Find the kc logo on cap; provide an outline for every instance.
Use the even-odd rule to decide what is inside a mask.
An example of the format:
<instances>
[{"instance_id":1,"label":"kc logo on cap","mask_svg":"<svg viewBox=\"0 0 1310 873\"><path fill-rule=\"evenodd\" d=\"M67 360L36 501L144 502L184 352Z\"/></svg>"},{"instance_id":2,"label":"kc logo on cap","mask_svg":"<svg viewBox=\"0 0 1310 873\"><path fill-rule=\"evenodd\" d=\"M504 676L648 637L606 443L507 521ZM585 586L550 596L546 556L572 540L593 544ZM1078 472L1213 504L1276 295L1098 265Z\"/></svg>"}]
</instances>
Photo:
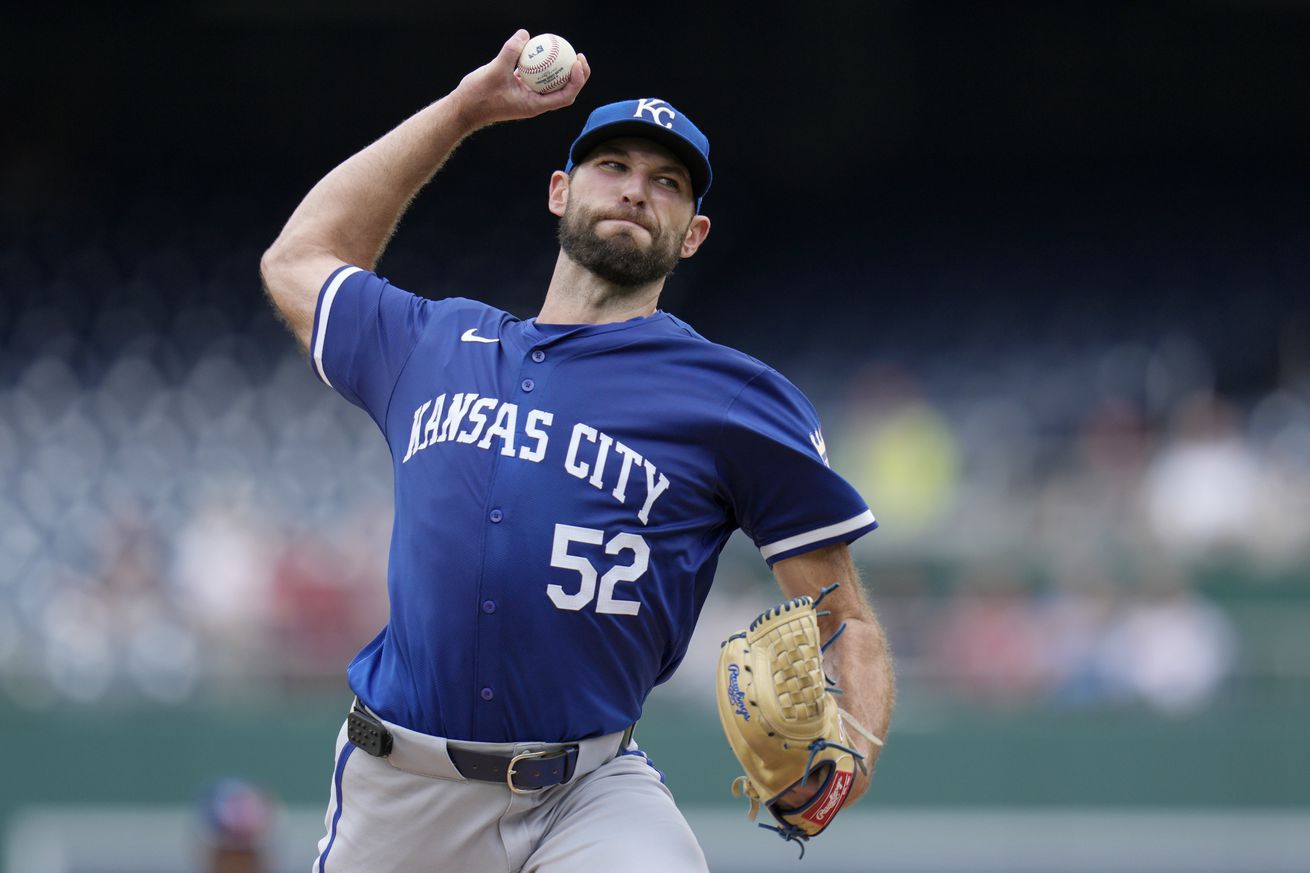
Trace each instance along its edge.
<instances>
[{"instance_id":1,"label":"kc logo on cap","mask_svg":"<svg viewBox=\"0 0 1310 873\"><path fill-rule=\"evenodd\" d=\"M634 118L640 118L644 112L649 112L653 122L669 129L673 127L672 120L677 117L674 111L661 99L642 98L637 101L636 111L632 114ZM665 112L670 120L666 123L661 120L661 116Z\"/></svg>"},{"instance_id":2,"label":"kc logo on cap","mask_svg":"<svg viewBox=\"0 0 1310 873\"><path fill-rule=\"evenodd\" d=\"M685 114L677 112L666 100L654 98L641 98L607 104L597 108L589 116L581 132L570 148L564 171L571 174L575 165L600 143L608 139L627 137L648 138L671 150L685 164L690 174L698 212L700 208L700 201L712 182L708 139Z\"/></svg>"}]
</instances>

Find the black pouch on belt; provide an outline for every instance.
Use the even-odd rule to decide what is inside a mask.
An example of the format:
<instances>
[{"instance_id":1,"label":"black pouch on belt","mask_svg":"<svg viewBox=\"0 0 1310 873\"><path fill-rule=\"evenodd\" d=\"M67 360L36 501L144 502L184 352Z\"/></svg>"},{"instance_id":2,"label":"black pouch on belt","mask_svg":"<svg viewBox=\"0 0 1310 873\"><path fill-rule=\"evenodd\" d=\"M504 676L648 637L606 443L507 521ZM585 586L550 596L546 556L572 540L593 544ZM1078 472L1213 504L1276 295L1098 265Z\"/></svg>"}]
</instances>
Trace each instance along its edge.
<instances>
[{"instance_id":1,"label":"black pouch on belt","mask_svg":"<svg viewBox=\"0 0 1310 873\"><path fill-rule=\"evenodd\" d=\"M347 735L349 741L370 755L377 757L385 757L391 753L393 744L392 736L385 726L375 717L356 705L349 713L347 720Z\"/></svg>"}]
</instances>

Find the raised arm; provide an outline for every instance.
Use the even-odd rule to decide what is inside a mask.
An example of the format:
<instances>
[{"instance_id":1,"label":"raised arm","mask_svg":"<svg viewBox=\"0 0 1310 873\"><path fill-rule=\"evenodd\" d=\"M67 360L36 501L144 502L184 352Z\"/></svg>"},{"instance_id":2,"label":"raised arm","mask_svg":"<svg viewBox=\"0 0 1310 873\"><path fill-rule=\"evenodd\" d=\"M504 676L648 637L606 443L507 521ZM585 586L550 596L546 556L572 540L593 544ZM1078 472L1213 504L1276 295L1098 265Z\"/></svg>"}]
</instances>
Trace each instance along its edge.
<instances>
[{"instance_id":1,"label":"raised arm","mask_svg":"<svg viewBox=\"0 0 1310 873\"><path fill-rule=\"evenodd\" d=\"M822 588L837 582L841 585L823 600L821 608L832 613L819 619L822 640L829 640L844 622L846 627L840 638L824 655L825 670L845 692L839 699L840 706L879 738L885 739L895 701L895 685L891 654L882 628L861 584L847 545L839 543L779 561L773 567L775 576L788 599L806 594L817 599ZM865 756L867 773L857 773L848 802L855 800L866 792L880 748L852 730L851 740ZM814 793L815 788L798 788L788 801L797 804Z\"/></svg>"},{"instance_id":2,"label":"raised arm","mask_svg":"<svg viewBox=\"0 0 1310 873\"><path fill-rule=\"evenodd\" d=\"M466 75L454 91L410 117L390 132L340 164L314 186L293 213L281 233L261 259L260 270L266 292L304 349L309 344L318 292L332 270L347 263L372 270L410 202L439 169L462 140L475 131L496 122L527 118L572 104L591 72L585 57L579 54L567 86L551 94L536 94L520 81L514 67L530 34L521 29L507 41L493 60Z\"/></svg>"}]
</instances>

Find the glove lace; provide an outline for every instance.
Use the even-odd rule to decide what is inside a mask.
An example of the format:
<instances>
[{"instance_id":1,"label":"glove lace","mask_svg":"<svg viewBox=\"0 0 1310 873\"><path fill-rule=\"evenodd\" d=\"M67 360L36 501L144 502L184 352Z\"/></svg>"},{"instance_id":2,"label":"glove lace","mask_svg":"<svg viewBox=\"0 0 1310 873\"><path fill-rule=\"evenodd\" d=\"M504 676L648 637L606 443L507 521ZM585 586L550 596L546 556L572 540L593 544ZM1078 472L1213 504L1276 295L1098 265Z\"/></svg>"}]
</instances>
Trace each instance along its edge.
<instances>
[{"instance_id":1,"label":"glove lace","mask_svg":"<svg viewBox=\"0 0 1310 873\"><path fill-rule=\"evenodd\" d=\"M834 748L852 755L863 773L864 769L864 755L852 748L820 737L809 745L810 755L805 768L807 775L811 771L815 756L820 752L829 748Z\"/></svg>"},{"instance_id":2,"label":"glove lace","mask_svg":"<svg viewBox=\"0 0 1310 873\"><path fill-rule=\"evenodd\" d=\"M786 841L794 841L798 843L800 850L798 860L803 859L806 843L811 837L795 825L788 824L772 825L764 823L758 823L758 827L775 832Z\"/></svg>"},{"instance_id":3,"label":"glove lace","mask_svg":"<svg viewBox=\"0 0 1310 873\"><path fill-rule=\"evenodd\" d=\"M838 709L839 716L862 736L869 741L879 747L884 747L884 741L869 730L853 717L850 713L843 709Z\"/></svg>"}]
</instances>

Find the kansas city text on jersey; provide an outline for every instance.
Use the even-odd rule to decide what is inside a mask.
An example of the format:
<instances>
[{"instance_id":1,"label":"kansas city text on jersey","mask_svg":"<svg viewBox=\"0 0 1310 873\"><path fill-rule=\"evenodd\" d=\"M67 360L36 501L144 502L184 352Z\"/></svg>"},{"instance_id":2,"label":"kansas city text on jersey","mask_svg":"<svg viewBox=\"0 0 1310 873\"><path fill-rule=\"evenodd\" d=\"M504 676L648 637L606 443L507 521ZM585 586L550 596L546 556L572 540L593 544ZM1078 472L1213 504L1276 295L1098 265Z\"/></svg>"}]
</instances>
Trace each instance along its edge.
<instances>
[{"instance_id":1,"label":"kansas city text on jersey","mask_svg":"<svg viewBox=\"0 0 1310 873\"><path fill-rule=\"evenodd\" d=\"M490 451L494 444L503 456L540 464L546 455L555 414L541 409L526 409L521 438L518 432L520 409L517 404L471 392L440 395L422 404L414 411L408 447L402 463L408 463L416 454L440 443L463 444ZM670 481L652 461L615 438L582 422L576 422L572 428L568 449L563 460L565 471L599 490L607 490L616 501L633 507L640 522L646 526L655 502L670 488ZM644 492L633 484L633 468L644 470Z\"/></svg>"}]
</instances>

